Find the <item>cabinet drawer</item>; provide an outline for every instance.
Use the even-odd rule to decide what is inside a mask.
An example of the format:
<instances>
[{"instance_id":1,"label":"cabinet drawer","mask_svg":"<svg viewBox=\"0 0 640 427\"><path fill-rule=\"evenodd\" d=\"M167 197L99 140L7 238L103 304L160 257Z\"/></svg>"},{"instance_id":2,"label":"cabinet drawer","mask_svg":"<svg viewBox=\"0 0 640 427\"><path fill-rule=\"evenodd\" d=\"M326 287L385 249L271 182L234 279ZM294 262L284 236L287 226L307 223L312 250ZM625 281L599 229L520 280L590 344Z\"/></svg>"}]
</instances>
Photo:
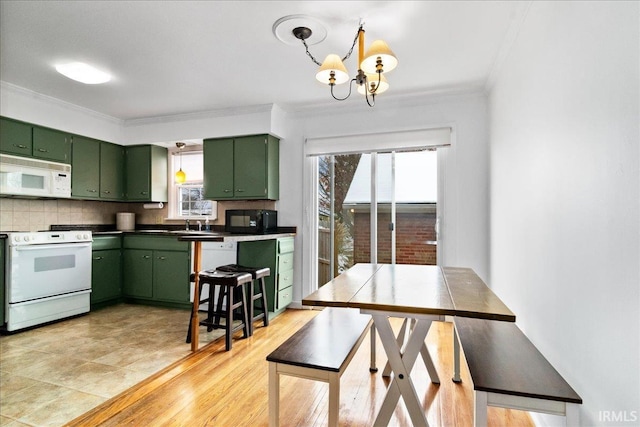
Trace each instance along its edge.
<instances>
[{"instance_id":1,"label":"cabinet drawer","mask_svg":"<svg viewBox=\"0 0 640 427\"><path fill-rule=\"evenodd\" d=\"M278 239L278 246L277 250L279 254L294 252L294 239L295 238L291 237L289 238L284 238Z\"/></svg>"},{"instance_id":2,"label":"cabinet drawer","mask_svg":"<svg viewBox=\"0 0 640 427\"><path fill-rule=\"evenodd\" d=\"M178 241L176 237L152 236L137 236L125 236L124 238L123 247L128 249L167 250L184 251L188 252L190 247L190 243L185 241Z\"/></svg>"},{"instance_id":3,"label":"cabinet drawer","mask_svg":"<svg viewBox=\"0 0 640 427\"><path fill-rule=\"evenodd\" d=\"M282 254L278 256L278 272L280 273L294 269L293 268L293 260L294 254L292 253L288 253L286 254Z\"/></svg>"},{"instance_id":4,"label":"cabinet drawer","mask_svg":"<svg viewBox=\"0 0 640 427\"><path fill-rule=\"evenodd\" d=\"M121 248L121 236L99 236L101 237L93 236L92 250L119 249Z\"/></svg>"},{"instance_id":5,"label":"cabinet drawer","mask_svg":"<svg viewBox=\"0 0 640 427\"><path fill-rule=\"evenodd\" d=\"M280 290L284 289L293 285L293 270L289 270L284 272L280 272L278 275L278 289Z\"/></svg>"},{"instance_id":6,"label":"cabinet drawer","mask_svg":"<svg viewBox=\"0 0 640 427\"><path fill-rule=\"evenodd\" d=\"M291 303L292 301L292 295L293 287L289 287L278 292L278 296L277 305L276 309L280 309L285 307Z\"/></svg>"}]
</instances>

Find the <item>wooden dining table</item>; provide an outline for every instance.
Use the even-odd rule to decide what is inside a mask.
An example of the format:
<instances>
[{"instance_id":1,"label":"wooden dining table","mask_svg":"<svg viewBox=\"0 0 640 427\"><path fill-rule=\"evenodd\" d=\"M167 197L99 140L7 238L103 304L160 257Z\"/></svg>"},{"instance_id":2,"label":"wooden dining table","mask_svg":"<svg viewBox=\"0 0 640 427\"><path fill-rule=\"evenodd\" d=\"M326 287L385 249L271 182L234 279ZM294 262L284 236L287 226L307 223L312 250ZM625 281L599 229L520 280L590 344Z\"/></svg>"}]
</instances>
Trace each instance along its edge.
<instances>
[{"instance_id":1,"label":"wooden dining table","mask_svg":"<svg viewBox=\"0 0 640 427\"><path fill-rule=\"evenodd\" d=\"M444 320L446 316L459 316L515 322L515 315L470 268L390 264L357 264L301 300L304 306L344 307L357 308L363 313L371 315L382 344L394 377L387 389L387 393L375 422L375 426L387 426L401 396L404 401L414 426L428 426L426 415L420 403L410 374L417 358L421 354L433 383L439 384L439 378L425 344L425 339L433 320ZM389 320L394 317L411 319L412 325L405 345L394 334ZM454 329L454 381L460 381L460 354L459 343Z\"/></svg>"}]
</instances>

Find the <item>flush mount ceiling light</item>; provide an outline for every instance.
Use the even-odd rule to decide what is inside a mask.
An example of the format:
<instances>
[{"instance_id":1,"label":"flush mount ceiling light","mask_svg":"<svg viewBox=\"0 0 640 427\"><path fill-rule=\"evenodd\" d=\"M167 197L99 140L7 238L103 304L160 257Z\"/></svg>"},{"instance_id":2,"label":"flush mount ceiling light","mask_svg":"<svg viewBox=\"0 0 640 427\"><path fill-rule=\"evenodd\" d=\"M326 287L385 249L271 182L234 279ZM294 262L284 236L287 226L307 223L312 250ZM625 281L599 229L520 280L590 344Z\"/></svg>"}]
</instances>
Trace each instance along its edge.
<instances>
[{"instance_id":1,"label":"flush mount ceiling light","mask_svg":"<svg viewBox=\"0 0 640 427\"><path fill-rule=\"evenodd\" d=\"M56 65L56 70L60 73L69 78L85 84L99 84L107 82L111 80L111 76L109 74L99 70L87 64L80 62L74 62L72 63L60 64Z\"/></svg>"},{"instance_id":2,"label":"flush mount ceiling light","mask_svg":"<svg viewBox=\"0 0 640 427\"><path fill-rule=\"evenodd\" d=\"M179 170L175 174L175 182L179 184L183 184L186 180L186 176L185 172L182 171L182 149L187 145L183 142L176 142L176 146L177 146L179 150L180 160L180 166Z\"/></svg>"},{"instance_id":3,"label":"flush mount ceiling light","mask_svg":"<svg viewBox=\"0 0 640 427\"><path fill-rule=\"evenodd\" d=\"M315 78L322 83L329 85L332 97L340 101L346 100L352 94L352 83L356 83L358 87L358 92L364 95L367 103L372 108L375 104L375 96L382 93L388 89L389 85L384 75L396 67L398 60L387 44L381 40L374 41L365 54L364 47L364 24L361 22L351 47L347 54L342 58L335 54L329 54L321 64L309 51L309 45L317 43L318 36L314 37L314 30L312 25L320 25L321 35L321 42L326 36L326 30L313 18L300 15L293 15L279 19L274 25L273 31L277 38L288 44L292 38L300 40L305 47L307 56L320 67ZM351 56L357 42L358 44L358 69L355 77L349 80L349 75L343 62ZM341 99L334 94L334 86L349 81L349 93ZM289 30L291 35L286 35Z\"/></svg>"}]
</instances>

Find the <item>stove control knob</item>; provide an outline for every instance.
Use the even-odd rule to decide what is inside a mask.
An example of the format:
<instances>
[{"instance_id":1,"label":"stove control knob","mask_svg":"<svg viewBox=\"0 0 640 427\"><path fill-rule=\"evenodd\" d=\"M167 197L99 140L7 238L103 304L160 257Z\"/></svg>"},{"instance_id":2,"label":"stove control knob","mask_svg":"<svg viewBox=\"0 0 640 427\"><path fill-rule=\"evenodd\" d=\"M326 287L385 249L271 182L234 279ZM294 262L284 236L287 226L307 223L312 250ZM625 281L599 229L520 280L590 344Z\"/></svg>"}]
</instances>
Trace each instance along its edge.
<instances>
[{"instance_id":1,"label":"stove control knob","mask_svg":"<svg viewBox=\"0 0 640 427\"><path fill-rule=\"evenodd\" d=\"M28 235L24 237L24 241L27 242L31 239L30 238Z\"/></svg>"},{"instance_id":2,"label":"stove control knob","mask_svg":"<svg viewBox=\"0 0 640 427\"><path fill-rule=\"evenodd\" d=\"M87 240L89 239L89 235L88 234L84 234L83 237L86 241Z\"/></svg>"},{"instance_id":3,"label":"stove control knob","mask_svg":"<svg viewBox=\"0 0 640 427\"><path fill-rule=\"evenodd\" d=\"M20 237L21 236L14 236L14 241L19 242L21 240Z\"/></svg>"},{"instance_id":4,"label":"stove control knob","mask_svg":"<svg viewBox=\"0 0 640 427\"><path fill-rule=\"evenodd\" d=\"M80 240L82 239L82 234L77 234L76 237L79 241Z\"/></svg>"}]
</instances>

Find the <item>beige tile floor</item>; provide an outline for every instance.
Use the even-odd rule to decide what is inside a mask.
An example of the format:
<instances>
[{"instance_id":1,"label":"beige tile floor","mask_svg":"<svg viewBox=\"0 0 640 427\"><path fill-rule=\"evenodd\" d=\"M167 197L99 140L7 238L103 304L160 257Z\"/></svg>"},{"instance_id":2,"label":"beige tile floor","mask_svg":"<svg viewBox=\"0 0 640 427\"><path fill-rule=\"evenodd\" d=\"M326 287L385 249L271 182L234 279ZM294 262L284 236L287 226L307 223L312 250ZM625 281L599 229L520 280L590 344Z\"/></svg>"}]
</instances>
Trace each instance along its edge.
<instances>
[{"instance_id":1,"label":"beige tile floor","mask_svg":"<svg viewBox=\"0 0 640 427\"><path fill-rule=\"evenodd\" d=\"M120 304L81 316L34 329L0 337L0 426L60 426L98 405L190 353L190 345L185 343L190 311L136 305ZM209 333L202 327L200 334L200 347L222 336L225 332L217 329Z\"/></svg>"}]
</instances>

